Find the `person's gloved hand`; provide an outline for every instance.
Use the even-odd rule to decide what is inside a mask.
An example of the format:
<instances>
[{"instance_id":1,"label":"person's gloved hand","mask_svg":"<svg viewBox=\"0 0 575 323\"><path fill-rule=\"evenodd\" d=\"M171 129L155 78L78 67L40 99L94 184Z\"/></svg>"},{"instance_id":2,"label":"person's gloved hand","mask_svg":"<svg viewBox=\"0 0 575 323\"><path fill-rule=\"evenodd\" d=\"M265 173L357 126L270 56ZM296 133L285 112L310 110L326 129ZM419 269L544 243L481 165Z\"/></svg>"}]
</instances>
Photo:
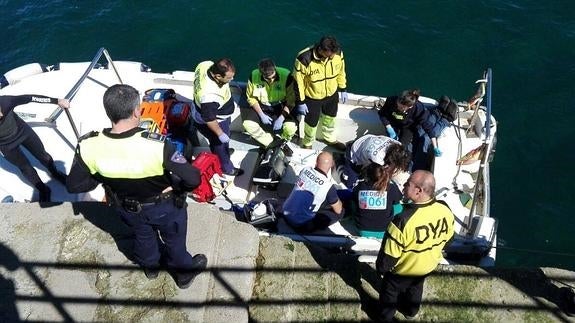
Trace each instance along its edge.
<instances>
[{"instance_id":1,"label":"person's gloved hand","mask_svg":"<svg viewBox=\"0 0 575 323\"><path fill-rule=\"evenodd\" d=\"M434 148L434 153L435 157L440 157L442 154L441 150L439 148L435 147Z\"/></svg>"},{"instance_id":2,"label":"person's gloved hand","mask_svg":"<svg viewBox=\"0 0 575 323\"><path fill-rule=\"evenodd\" d=\"M387 126L386 129L389 137L396 140L398 139L398 137L395 131L392 126Z\"/></svg>"},{"instance_id":3,"label":"person's gloved hand","mask_svg":"<svg viewBox=\"0 0 575 323\"><path fill-rule=\"evenodd\" d=\"M286 118L282 115L281 115L274 121L273 126L273 130L276 131L280 130L282 127L283 123L285 119Z\"/></svg>"},{"instance_id":4,"label":"person's gloved hand","mask_svg":"<svg viewBox=\"0 0 575 323\"><path fill-rule=\"evenodd\" d=\"M307 105L304 103L297 105L297 112L300 114L305 116L309 111Z\"/></svg>"},{"instance_id":5,"label":"person's gloved hand","mask_svg":"<svg viewBox=\"0 0 575 323\"><path fill-rule=\"evenodd\" d=\"M345 104L347 101L348 97L348 93L345 91L341 91L343 92L339 92L340 100L340 102Z\"/></svg>"},{"instance_id":6,"label":"person's gloved hand","mask_svg":"<svg viewBox=\"0 0 575 323\"><path fill-rule=\"evenodd\" d=\"M273 120L271 117L266 114L262 112L261 112L257 114L264 125L271 125Z\"/></svg>"},{"instance_id":7,"label":"person's gloved hand","mask_svg":"<svg viewBox=\"0 0 575 323\"><path fill-rule=\"evenodd\" d=\"M219 135L218 138L219 139L221 143L228 143L230 140L229 136L227 134L223 133Z\"/></svg>"}]
</instances>

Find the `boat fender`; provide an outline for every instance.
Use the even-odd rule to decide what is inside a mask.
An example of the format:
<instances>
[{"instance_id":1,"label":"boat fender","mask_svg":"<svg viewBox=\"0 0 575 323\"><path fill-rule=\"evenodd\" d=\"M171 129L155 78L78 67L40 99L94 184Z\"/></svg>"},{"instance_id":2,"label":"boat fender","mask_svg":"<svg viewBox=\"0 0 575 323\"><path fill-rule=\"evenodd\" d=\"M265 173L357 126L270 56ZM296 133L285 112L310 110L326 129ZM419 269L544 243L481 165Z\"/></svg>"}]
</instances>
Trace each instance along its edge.
<instances>
[{"instance_id":1,"label":"boat fender","mask_svg":"<svg viewBox=\"0 0 575 323\"><path fill-rule=\"evenodd\" d=\"M8 85L13 85L30 76L40 74L48 71L47 66L39 63L31 63L13 69L5 73L2 80L0 80L1 87L4 87Z\"/></svg>"}]
</instances>

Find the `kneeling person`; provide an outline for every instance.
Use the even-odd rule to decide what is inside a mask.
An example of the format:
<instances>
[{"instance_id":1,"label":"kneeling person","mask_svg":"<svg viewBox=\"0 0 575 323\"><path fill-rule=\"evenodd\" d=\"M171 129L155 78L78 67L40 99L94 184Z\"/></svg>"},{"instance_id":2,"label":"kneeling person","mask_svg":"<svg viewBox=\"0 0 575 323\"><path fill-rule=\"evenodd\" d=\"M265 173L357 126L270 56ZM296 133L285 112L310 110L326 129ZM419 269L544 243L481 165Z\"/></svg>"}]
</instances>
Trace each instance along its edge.
<instances>
[{"instance_id":1,"label":"kneeling person","mask_svg":"<svg viewBox=\"0 0 575 323\"><path fill-rule=\"evenodd\" d=\"M293 109L295 99L293 86L294 80L289 70L281 67L276 67L274 63L271 59L267 58L259 61L259 68L252 71L246 90L247 100L251 108L244 114L243 127L250 135L254 139L264 147L269 147L274 141L273 133L281 130L281 139L288 141L292 138L297 130L294 116L290 113Z\"/></svg>"},{"instance_id":2,"label":"kneeling person","mask_svg":"<svg viewBox=\"0 0 575 323\"><path fill-rule=\"evenodd\" d=\"M327 228L329 225L338 221L342 218L344 213L342 203L338 197L336 189L333 185L331 178L331 169L334 164L332 155L328 152L322 152L317 156L315 168L307 167L301 171L293 189L283 205L283 213L286 220L296 231L303 232L310 232Z\"/></svg>"},{"instance_id":3,"label":"kneeling person","mask_svg":"<svg viewBox=\"0 0 575 323\"><path fill-rule=\"evenodd\" d=\"M362 170L362 178L353 191L353 200L356 208L354 214L355 223L359 231L360 236L368 237L383 238L385 232L394 215L398 214L402 210L401 201L403 196L397 185L391 178L398 172L405 171L408 165L409 159L408 153L399 144L390 149L388 153L385 157L382 164L375 163L371 163Z\"/></svg>"}]
</instances>

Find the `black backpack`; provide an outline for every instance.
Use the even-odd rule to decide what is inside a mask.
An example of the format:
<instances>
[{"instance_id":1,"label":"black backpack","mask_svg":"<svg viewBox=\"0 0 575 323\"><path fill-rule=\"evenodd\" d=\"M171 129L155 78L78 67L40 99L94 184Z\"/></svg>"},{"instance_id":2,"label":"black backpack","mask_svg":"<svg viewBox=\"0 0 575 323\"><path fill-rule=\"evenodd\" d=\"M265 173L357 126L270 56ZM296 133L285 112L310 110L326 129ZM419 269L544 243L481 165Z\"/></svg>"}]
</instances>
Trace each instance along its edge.
<instances>
[{"instance_id":1,"label":"black backpack","mask_svg":"<svg viewBox=\"0 0 575 323\"><path fill-rule=\"evenodd\" d=\"M440 115L449 121L449 122L453 122L457 117L458 112L458 108L457 101L454 100L444 95L438 100L438 104L437 109L442 114Z\"/></svg>"}]
</instances>

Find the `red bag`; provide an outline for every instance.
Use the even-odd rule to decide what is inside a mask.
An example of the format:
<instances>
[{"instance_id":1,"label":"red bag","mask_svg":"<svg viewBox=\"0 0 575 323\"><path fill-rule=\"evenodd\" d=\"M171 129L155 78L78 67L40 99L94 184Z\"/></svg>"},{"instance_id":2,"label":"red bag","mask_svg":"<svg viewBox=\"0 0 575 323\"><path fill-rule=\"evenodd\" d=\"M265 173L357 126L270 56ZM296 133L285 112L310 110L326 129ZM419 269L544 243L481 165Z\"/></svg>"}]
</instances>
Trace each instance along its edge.
<instances>
[{"instance_id":1,"label":"red bag","mask_svg":"<svg viewBox=\"0 0 575 323\"><path fill-rule=\"evenodd\" d=\"M170 130L173 130L174 128L183 127L187 125L189 121L191 112L191 108L189 104L184 102L174 102L168 109L166 115L166 119Z\"/></svg>"},{"instance_id":2,"label":"red bag","mask_svg":"<svg viewBox=\"0 0 575 323\"><path fill-rule=\"evenodd\" d=\"M199 169L201 173L201 181L199 186L192 191L192 198L198 202L210 202L216 197L211 182L213 178L216 174L222 176L221 164L217 155L207 152L201 152L192 163L192 165Z\"/></svg>"}]
</instances>

